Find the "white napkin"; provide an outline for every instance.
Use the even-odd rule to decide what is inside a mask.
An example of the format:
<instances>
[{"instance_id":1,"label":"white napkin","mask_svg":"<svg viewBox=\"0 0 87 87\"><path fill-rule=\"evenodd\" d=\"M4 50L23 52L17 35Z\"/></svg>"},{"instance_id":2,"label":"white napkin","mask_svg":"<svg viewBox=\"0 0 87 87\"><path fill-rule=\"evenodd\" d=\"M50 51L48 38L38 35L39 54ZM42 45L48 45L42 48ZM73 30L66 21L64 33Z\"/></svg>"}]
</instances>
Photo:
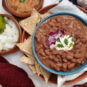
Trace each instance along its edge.
<instances>
[{"instance_id":1,"label":"white napkin","mask_svg":"<svg viewBox=\"0 0 87 87\"><path fill-rule=\"evenodd\" d=\"M43 7L56 3L59 3L60 0L44 0Z\"/></svg>"},{"instance_id":2,"label":"white napkin","mask_svg":"<svg viewBox=\"0 0 87 87\"><path fill-rule=\"evenodd\" d=\"M87 19L87 15L83 12L80 10L78 9L80 8L78 8L69 1L67 0L63 0L62 2L58 4L58 5L50 10L50 12L54 13L59 12L68 12L76 14L84 18L85 19Z\"/></svg>"},{"instance_id":3,"label":"white napkin","mask_svg":"<svg viewBox=\"0 0 87 87\"><path fill-rule=\"evenodd\" d=\"M87 20L87 15L79 9L69 1L67 0L63 0L63 1L49 11L50 12L54 13L59 12L70 12L71 13L76 14ZM76 78L82 74L86 71L87 71L87 68L83 69L85 70L80 71L80 72L73 75L65 76L58 76L58 78L57 83L58 81L58 86L56 87L63 87L63 83L68 80L72 80ZM87 78L86 80L83 81L86 82L87 82ZM69 87L71 87L70 85Z\"/></svg>"}]
</instances>

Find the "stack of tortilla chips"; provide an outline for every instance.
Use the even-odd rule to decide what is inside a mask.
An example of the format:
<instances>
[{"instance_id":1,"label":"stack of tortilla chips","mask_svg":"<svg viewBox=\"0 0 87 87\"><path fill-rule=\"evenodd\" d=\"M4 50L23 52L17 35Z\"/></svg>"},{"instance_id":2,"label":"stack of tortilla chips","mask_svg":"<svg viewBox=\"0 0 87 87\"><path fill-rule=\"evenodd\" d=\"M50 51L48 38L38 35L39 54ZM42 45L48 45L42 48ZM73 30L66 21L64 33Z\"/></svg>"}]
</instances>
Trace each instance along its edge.
<instances>
[{"instance_id":1,"label":"stack of tortilla chips","mask_svg":"<svg viewBox=\"0 0 87 87\"><path fill-rule=\"evenodd\" d=\"M31 69L33 73L37 74L39 76L43 76L43 77L47 83L50 77L51 73L42 68L38 62L36 60L33 54L32 49L32 38L34 31L35 30L38 23L43 19L49 15L50 15L50 13L46 13L42 15L39 13L38 13L34 8L30 17L25 19L21 21L20 22L21 27L25 30L23 31L25 31L31 36L27 37L29 38L27 39L22 43L17 44L17 45L21 51L22 51L24 55L20 60L28 65L30 69Z\"/></svg>"}]
</instances>

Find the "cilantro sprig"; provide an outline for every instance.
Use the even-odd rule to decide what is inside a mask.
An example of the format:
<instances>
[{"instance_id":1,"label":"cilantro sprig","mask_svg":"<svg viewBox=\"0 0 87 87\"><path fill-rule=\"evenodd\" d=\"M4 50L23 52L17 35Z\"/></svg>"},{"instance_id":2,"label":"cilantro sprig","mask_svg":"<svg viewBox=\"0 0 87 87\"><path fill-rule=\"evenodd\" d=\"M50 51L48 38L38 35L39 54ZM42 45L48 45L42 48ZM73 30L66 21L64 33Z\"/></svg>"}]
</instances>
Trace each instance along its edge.
<instances>
[{"instance_id":1,"label":"cilantro sprig","mask_svg":"<svg viewBox=\"0 0 87 87\"><path fill-rule=\"evenodd\" d=\"M59 48L63 48L67 46L67 47L71 48L72 47L74 43L74 39L71 33L69 36L64 38L63 41L63 42L62 44L61 38L57 38L56 42L57 41L58 42L57 47ZM63 43L64 43L64 44L63 45Z\"/></svg>"},{"instance_id":2,"label":"cilantro sprig","mask_svg":"<svg viewBox=\"0 0 87 87\"><path fill-rule=\"evenodd\" d=\"M71 48L73 44L74 43L70 43L69 48Z\"/></svg>"},{"instance_id":3,"label":"cilantro sprig","mask_svg":"<svg viewBox=\"0 0 87 87\"><path fill-rule=\"evenodd\" d=\"M70 39L72 36L72 34L70 34L69 37Z\"/></svg>"},{"instance_id":4,"label":"cilantro sprig","mask_svg":"<svg viewBox=\"0 0 87 87\"><path fill-rule=\"evenodd\" d=\"M68 39L65 39L64 42L67 46L68 44Z\"/></svg>"},{"instance_id":5,"label":"cilantro sprig","mask_svg":"<svg viewBox=\"0 0 87 87\"><path fill-rule=\"evenodd\" d=\"M57 47L62 48L64 47L63 44L58 44Z\"/></svg>"},{"instance_id":6,"label":"cilantro sprig","mask_svg":"<svg viewBox=\"0 0 87 87\"><path fill-rule=\"evenodd\" d=\"M72 42L74 42L74 39L72 37Z\"/></svg>"},{"instance_id":7,"label":"cilantro sprig","mask_svg":"<svg viewBox=\"0 0 87 87\"><path fill-rule=\"evenodd\" d=\"M57 37L57 42L61 42L59 37L58 39Z\"/></svg>"}]
</instances>

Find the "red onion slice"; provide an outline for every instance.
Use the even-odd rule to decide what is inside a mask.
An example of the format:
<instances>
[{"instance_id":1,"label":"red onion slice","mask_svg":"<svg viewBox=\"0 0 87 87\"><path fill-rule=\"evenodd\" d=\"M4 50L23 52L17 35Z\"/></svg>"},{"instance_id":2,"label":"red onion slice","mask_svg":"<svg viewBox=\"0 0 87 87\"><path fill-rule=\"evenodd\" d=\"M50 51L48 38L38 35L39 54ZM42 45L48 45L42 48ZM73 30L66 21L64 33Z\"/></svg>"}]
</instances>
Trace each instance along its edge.
<instances>
[{"instance_id":1,"label":"red onion slice","mask_svg":"<svg viewBox=\"0 0 87 87\"><path fill-rule=\"evenodd\" d=\"M49 35L54 37L57 36L58 32L59 31L55 32L50 32Z\"/></svg>"},{"instance_id":2,"label":"red onion slice","mask_svg":"<svg viewBox=\"0 0 87 87\"><path fill-rule=\"evenodd\" d=\"M48 40L47 41L47 45L50 46L52 44L56 44L56 39L55 38L50 36Z\"/></svg>"},{"instance_id":3,"label":"red onion slice","mask_svg":"<svg viewBox=\"0 0 87 87\"><path fill-rule=\"evenodd\" d=\"M65 31L63 30L59 30L60 34L60 37L64 37L65 33Z\"/></svg>"},{"instance_id":4,"label":"red onion slice","mask_svg":"<svg viewBox=\"0 0 87 87\"><path fill-rule=\"evenodd\" d=\"M49 46L53 44L56 44L56 37L59 33L59 37L64 37L65 31L63 30L59 30L59 29L55 32L51 32L49 33L49 37L46 43L47 43L48 47Z\"/></svg>"},{"instance_id":5,"label":"red onion slice","mask_svg":"<svg viewBox=\"0 0 87 87\"><path fill-rule=\"evenodd\" d=\"M49 45L50 47L51 43L48 39L46 43L48 47Z\"/></svg>"}]
</instances>

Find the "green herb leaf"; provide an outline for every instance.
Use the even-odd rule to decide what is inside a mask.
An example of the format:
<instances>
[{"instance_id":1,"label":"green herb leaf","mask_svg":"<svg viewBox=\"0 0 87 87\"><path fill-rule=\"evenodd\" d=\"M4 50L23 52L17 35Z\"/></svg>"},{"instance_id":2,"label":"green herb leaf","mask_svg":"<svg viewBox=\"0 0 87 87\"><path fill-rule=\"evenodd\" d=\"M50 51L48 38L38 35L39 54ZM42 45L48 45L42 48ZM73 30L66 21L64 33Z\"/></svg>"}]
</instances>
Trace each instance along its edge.
<instances>
[{"instance_id":1,"label":"green herb leaf","mask_svg":"<svg viewBox=\"0 0 87 87\"><path fill-rule=\"evenodd\" d=\"M58 39L57 37L57 42L61 42L59 37Z\"/></svg>"},{"instance_id":2,"label":"green herb leaf","mask_svg":"<svg viewBox=\"0 0 87 87\"><path fill-rule=\"evenodd\" d=\"M68 40L66 39L65 38L64 42L67 46L68 44Z\"/></svg>"},{"instance_id":3,"label":"green herb leaf","mask_svg":"<svg viewBox=\"0 0 87 87\"><path fill-rule=\"evenodd\" d=\"M72 42L74 42L74 39L72 37Z\"/></svg>"},{"instance_id":4,"label":"green herb leaf","mask_svg":"<svg viewBox=\"0 0 87 87\"><path fill-rule=\"evenodd\" d=\"M69 38L73 37L72 36L72 35L73 34L69 35Z\"/></svg>"},{"instance_id":5,"label":"green herb leaf","mask_svg":"<svg viewBox=\"0 0 87 87\"><path fill-rule=\"evenodd\" d=\"M24 2L26 0L19 0L19 2Z\"/></svg>"},{"instance_id":6,"label":"green herb leaf","mask_svg":"<svg viewBox=\"0 0 87 87\"><path fill-rule=\"evenodd\" d=\"M71 48L73 44L74 43L70 43L69 48Z\"/></svg>"},{"instance_id":7,"label":"green herb leaf","mask_svg":"<svg viewBox=\"0 0 87 87\"><path fill-rule=\"evenodd\" d=\"M61 44L58 44L57 47L61 48L65 47Z\"/></svg>"}]
</instances>

